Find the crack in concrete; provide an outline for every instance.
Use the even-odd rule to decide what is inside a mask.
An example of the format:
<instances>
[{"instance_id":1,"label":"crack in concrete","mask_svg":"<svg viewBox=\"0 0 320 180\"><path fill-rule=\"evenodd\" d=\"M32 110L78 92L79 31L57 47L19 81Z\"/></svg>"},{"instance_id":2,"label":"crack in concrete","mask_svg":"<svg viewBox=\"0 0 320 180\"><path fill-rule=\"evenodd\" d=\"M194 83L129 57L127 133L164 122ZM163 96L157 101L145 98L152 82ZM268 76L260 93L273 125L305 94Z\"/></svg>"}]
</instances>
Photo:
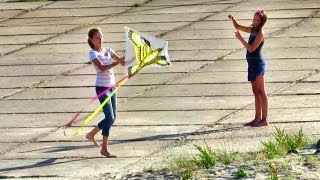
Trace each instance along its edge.
<instances>
[{"instance_id":1,"label":"crack in concrete","mask_svg":"<svg viewBox=\"0 0 320 180\"><path fill-rule=\"evenodd\" d=\"M166 35L167 34L178 31L185 28L190 27L192 25L205 20L210 18L211 17L219 14L228 10L229 9L230 9L242 3L248 1L246 0L242 0L240 1L235 3L219 11L212 13L211 13L208 15L197 20L184 25L173 29L166 32L162 33L156 36L159 37L160 37L160 38Z\"/></svg>"},{"instance_id":2,"label":"crack in concrete","mask_svg":"<svg viewBox=\"0 0 320 180\"><path fill-rule=\"evenodd\" d=\"M31 9L25 9L21 12L10 17L5 18L1 20L0 19L0 23L2 23L14 18L15 18L24 14L37 10L52 4L56 2L54 1L47 3L36 7Z\"/></svg>"}]
</instances>

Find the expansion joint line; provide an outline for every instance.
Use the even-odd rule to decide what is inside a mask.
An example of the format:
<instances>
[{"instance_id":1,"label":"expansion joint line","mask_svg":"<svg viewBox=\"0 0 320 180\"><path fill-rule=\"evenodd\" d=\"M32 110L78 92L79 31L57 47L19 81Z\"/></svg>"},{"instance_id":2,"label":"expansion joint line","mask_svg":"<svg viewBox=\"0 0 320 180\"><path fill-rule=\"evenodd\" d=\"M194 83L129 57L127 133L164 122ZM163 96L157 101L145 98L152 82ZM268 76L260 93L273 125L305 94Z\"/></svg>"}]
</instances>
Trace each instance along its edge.
<instances>
[{"instance_id":1,"label":"expansion joint line","mask_svg":"<svg viewBox=\"0 0 320 180\"><path fill-rule=\"evenodd\" d=\"M218 12L212 13L204 17L202 17L197 20L181 26L165 32L158 35L156 36L160 38L170 33L178 31L184 29L193 25L197 23L208 19L212 17L227 11L228 10L235 7L244 2L249 1L247 0L242 0L229 6L223 9Z\"/></svg>"},{"instance_id":2,"label":"expansion joint line","mask_svg":"<svg viewBox=\"0 0 320 180\"><path fill-rule=\"evenodd\" d=\"M34 11L42 8L52 4L56 2L54 1L48 3L35 7L37 8L30 9L26 9L19 13L9 17L5 18L0 21L0 23L2 23L14 18L30 12L33 12Z\"/></svg>"}]
</instances>

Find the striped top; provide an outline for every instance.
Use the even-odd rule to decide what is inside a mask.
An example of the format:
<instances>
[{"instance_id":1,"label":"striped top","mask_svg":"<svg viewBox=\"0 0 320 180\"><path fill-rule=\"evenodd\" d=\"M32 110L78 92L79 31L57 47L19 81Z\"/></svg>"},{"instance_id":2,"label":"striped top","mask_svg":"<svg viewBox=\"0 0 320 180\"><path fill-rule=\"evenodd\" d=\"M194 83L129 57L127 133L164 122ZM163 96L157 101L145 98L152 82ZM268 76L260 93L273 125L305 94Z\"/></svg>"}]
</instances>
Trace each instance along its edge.
<instances>
[{"instance_id":1,"label":"striped top","mask_svg":"<svg viewBox=\"0 0 320 180\"><path fill-rule=\"evenodd\" d=\"M105 87L111 87L115 85L115 80L114 73L112 68L108 70L102 71L93 63L92 63L97 73L96 82L96 86ZM103 65L108 65L112 64L112 55L115 54L114 50L110 48L105 48L103 52L98 52L92 49L91 51L90 49L89 56L89 57L91 63L94 59L96 59L100 60Z\"/></svg>"}]
</instances>

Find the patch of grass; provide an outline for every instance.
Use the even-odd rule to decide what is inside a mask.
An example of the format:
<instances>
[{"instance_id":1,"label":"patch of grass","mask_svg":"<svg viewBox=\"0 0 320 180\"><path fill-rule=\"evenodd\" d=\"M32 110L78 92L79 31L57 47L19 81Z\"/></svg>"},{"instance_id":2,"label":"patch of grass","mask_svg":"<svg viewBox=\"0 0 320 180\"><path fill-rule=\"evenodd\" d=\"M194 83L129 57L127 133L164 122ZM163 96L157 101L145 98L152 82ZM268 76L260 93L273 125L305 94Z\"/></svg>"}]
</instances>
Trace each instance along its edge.
<instances>
[{"instance_id":1,"label":"patch of grass","mask_svg":"<svg viewBox=\"0 0 320 180\"><path fill-rule=\"evenodd\" d=\"M84 28L89 27L93 25L93 23L84 23L79 26L82 28Z\"/></svg>"},{"instance_id":2,"label":"patch of grass","mask_svg":"<svg viewBox=\"0 0 320 180\"><path fill-rule=\"evenodd\" d=\"M277 157L278 156L282 156L286 154L285 150L281 145L280 147L277 143L270 140L269 141L263 142L262 141L263 148L264 146L264 151L266 155L267 158L269 159L273 159Z\"/></svg>"},{"instance_id":3,"label":"patch of grass","mask_svg":"<svg viewBox=\"0 0 320 180\"><path fill-rule=\"evenodd\" d=\"M274 135L275 138L277 143L281 146L282 146L286 149L288 153L291 153L295 151L296 149L304 147L308 144L308 141L304 134L302 130L302 127L299 131L298 134L295 134L291 135L287 133L283 130L276 128L276 132Z\"/></svg>"},{"instance_id":4,"label":"patch of grass","mask_svg":"<svg viewBox=\"0 0 320 180\"><path fill-rule=\"evenodd\" d=\"M153 173L156 172L155 167L154 169L153 165L148 165L150 166L147 166L143 168L143 172Z\"/></svg>"},{"instance_id":5,"label":"patch of grass","mask_svg":"<svg viewBox=\"0 0 320 180\"><path fill-rule=\"evenodd\" d=\"M317 162L318 162L317 158L313 155L307 155L306 157L305 155L305 160L304 165L310 168L316 168L317 166Z\"/></svg>"},{"instance_id":6,"label":"patch of grass","mask_svg":"<svg viewBox=\"0 0 320 180\"><path fill-rule=\"evenodd\" d=\"M273 165L275 164L270 163L269 166L270 179L273 180L279 180L280 178L278 176L278 170L277 166Z\"/></svg>"},{"instance_id":7,"label":"patch of grass","mask_svg":"<svg viewBox=\"0 0 320 180\"><path fill-rule=\"evenodd\" d=\"M180 172L180 176L182 180L187 180L192 179L193 175L192 171L182 171L184 172Z\"/></svg>"},{"instance_id":8,"label":"patch of grass","mask_svg":"<svg viewBox=\"0 0 320 180\"><path fill-rule=\"evenodd\" d=\"M196 145L195 146L198 151L199 151L198 158L195 158L194 160L195 164L199 167L206 168L206 169L212 167L216 165L217 159L216 154L213 150L213 149L207 146L208 147L203 147Z\"/></svg>"},{"instance_id":9,"label":"patch of grass","mask_svg":"<svg viewBox=\"0 0 320 180\"><path fill-rule=\"evenodd\" d=\"M230 164L236 160L236 156L240 154L236 152L235 152L219 151L221 152L217 152L216 155L217 158L219 162L222 162L224 164Z\"/></svg>"},{"instance_id":10,"label":"patch of grass","mask_svg":"<svg viewBox=\"0 0 320 180\"><path fill-rule=\"evenodd\" d=\"M251 153L252 158L253 157L255 158L253 159L248 158L248 160L254 160L259 163L267 162L265 161L269 158L267 158L265 153L263 151L259 151L261 152Z\"/></svg>"},{"instance_id":11,"label":"patch of grass","mask_svg":"<svg viewBox=\"0 0 320 180\"><path fill-rule=\"evenodd\" d=\"M248 173L243 166L240 166L237 171L236 174L237 178L243 178L248 176Z\"/></svg>"},{"instance_id":12,"label":"patch of grass","mask_svg":"<svg viewBox=\"0 0 320 180\"><path fill-rule=\"evenodd\" d=\"M136 4L132 5L132 7L136 7L134 8L140 7L143 5L139 3L134 3Z\"/></svg>"},{"instance_id":13,"label":"patch of grass","mask_svg":"<svg viewBox=\"0 0 320 180\"><path fill-rule=\"evenodd\" d=\"M271 141L271 140L264 142L262 142L263 147L263 151L264 151L268 159L272 159L279 156L281 157L286 155L290 153L296 152L297 149L305 147L309 144L309 141L304 134L301 128L297 134L289 134L284 131L286 130L283 130L276 128L276 132L272 135L275 139L275 141Z\"/></svg>"},{"instance_id":14,"label":"patch of grass","mask_svg":"<svg viewBox=\"0 0 320 180\"><path fill-rule=\"evenodd\" d=\"M299 155L289 153L297 151L297 149L306 147L310 143L301 128L297 133L290 134L283 130L276 128L276 130L273 134L273 140L262 142L263 147L262 151L245 153L222 151L215 151L206 144L205 146L194 145L197 151L195 155L180 156L171 162L171 167L167 170L179 173L181 179L193 179L199 176L197 173L203 172L214 167L217 163L230 164L235 162L240 163L244 163L248 161L251 161L258 171L268 174L270 180L278 180L280 175L286 177L290 177L292 170L292 161L287 161L286 158L281 158L287 155L291 156L294 158L299 158L297 163L305 162L305 166L316 167L318 159L317 156L313 156L303 157ZM249 176L249 171L242 166L240 166L237 170L236 174L237 178L244 178ZM186 140L183 136L174 143L176 145L183 145L187 144ZM205 175L207 179L209 176Z\"/></svg>"},{"instance_id":15,"label":"patch of grass","mask_svg":"<svg viewBox=\"0 0 320 180\"><path fill-rule=\"evenodd\" d=\"M194 158L189 155L181 155L173 159L169 162L169 170L175 172L192 172L198 169L198 168L194 161Z\"/></svg>"}]
</instances>

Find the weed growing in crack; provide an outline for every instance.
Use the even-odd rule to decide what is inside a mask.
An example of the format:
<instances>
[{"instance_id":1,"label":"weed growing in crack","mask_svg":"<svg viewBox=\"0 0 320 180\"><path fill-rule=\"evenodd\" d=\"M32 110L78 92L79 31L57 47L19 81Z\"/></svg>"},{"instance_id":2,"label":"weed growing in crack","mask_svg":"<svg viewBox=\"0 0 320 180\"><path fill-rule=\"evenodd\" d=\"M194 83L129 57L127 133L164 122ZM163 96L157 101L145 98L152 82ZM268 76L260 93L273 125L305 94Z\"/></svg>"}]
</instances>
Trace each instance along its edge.
<instances>
[{"instance_id":1,"label":"weed growing in crack","mask_svg":"<svg viewBox=\"0 0 320 180\"><path fill-rule=\"evenodd\" d=\"M272 159L277 157L281 157L286 155L289 153L297 152L297 149L304 147L308 145L310 141L306 137L301 128L297 134L289 134L284 131L286 130L283 130L276 128L276 132L273 135L275 141L270 140L268 141L262 142L263 147L263 151L264 151L268 159Z\"/></svg>"},{"instance_id":2,"label":"weed growing in crack","mask_svg":"<svg viewBox=\"0 0 320 180\"><path fill-rule=\"evenodd\" d=\"M243 178L248 176L248 173L243 166L240 166L237 171L236 174L237 178Z\"/></svg>"},{"instance_id":3,"label":"weed growing in crack","mask_svg":"<svg viewBox=\"0 0 320 180\"><path fill-rule=\"evenodd\" d=\"M207 168L209 168L215 166L217 161L216 153L213 150L213 149L207 146L208 147L203 147L196 145L195 146L199 153L198 156L199 157L194 159L195 162L198 167Z\"/></svg>"}]
</instances>

